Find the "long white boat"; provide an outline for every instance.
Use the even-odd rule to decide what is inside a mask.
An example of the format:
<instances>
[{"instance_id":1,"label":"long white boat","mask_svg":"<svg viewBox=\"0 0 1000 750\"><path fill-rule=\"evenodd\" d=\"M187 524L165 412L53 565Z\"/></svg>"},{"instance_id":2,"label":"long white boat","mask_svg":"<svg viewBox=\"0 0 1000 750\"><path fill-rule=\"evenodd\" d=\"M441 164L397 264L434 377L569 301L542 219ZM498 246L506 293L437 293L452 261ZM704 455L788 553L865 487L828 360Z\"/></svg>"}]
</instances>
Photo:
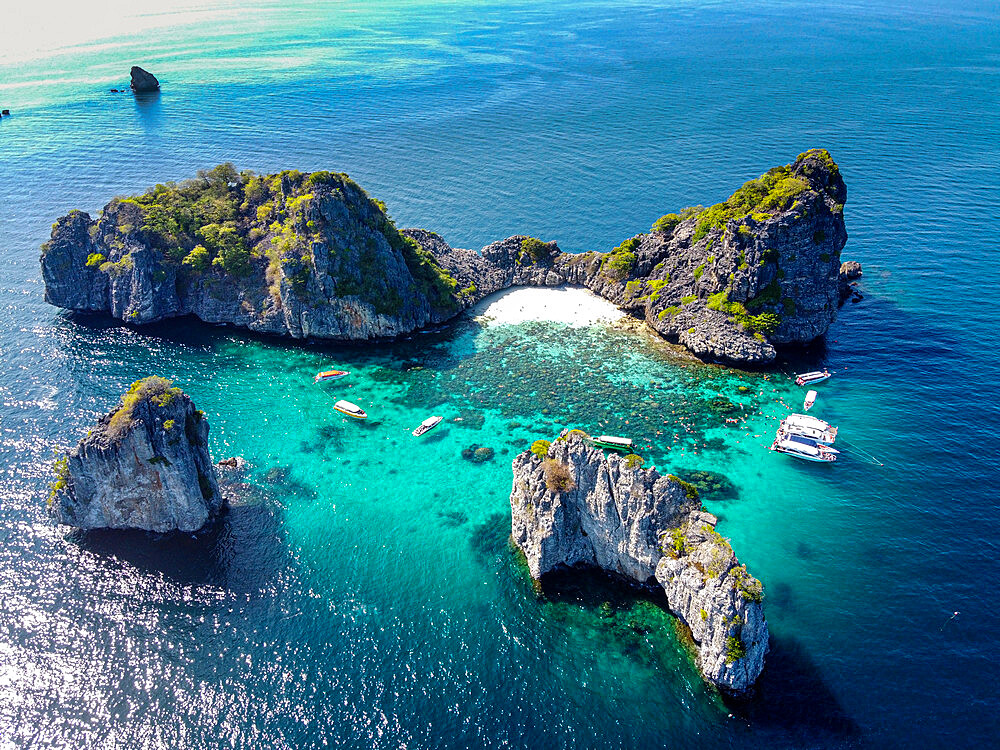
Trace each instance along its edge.
<instances>
[{"instance_id":1,"label":"long white boat","mask_svg":"<svg viewBox=\"0 0 1000 750\"><path fill-rule=\"evenodd\" d=\"M443 416L431 416L423 421L417 428L413 430L412 434L419 437L434 428L443 420Z\"/></svg>"},{"instance_id":2,"label":"long white boat","mask_svg":"<svg viewBox=\"0 0 1000 750\"><path fill-rule=\"evenodd\" d=\"M769 450L792 456L807 461L830 463L837 461L837 451L827 446L800 436L781 435L780 431Z\"/></svg>"},{"instance_id":3,"label":"long white boat","mask_svg":"<svg viewBox=\"0 0 1000 750\"><path fill-rule=\"evenodd\" d=\"M367 415L365 411L358 406L345 400L340 400L335 403L334 408L335 410L353 418L362 420L367 419Z\"/></svg>"},{"instance_id":4,"label":"long white boat","mask_svg":"<svg viewBox=\"0 0 1000 750\"><path fill-rule=\"evenodd\" d=\"M815 371L799 374L796 376L795 381L797 385L801 386L806 385L810 385L822 382L830 378L832 374L827 370L822 371Z\"/></svg>"},{"instance_id":5,"label":"long white boat","mask_svg":"<svg viewBox=\"0 0 1000 750\"><path fill-rule=\"evenodd\" d=\"M633 447L633 442L631 439L617 436L601 435L601 436L590 438L588 442L594 446L607 449L623 451L631 451Z\"/></svg>"},{"instance_id":6,"label":"long white boat","mask_svg":"<svg viewBox=\"0 0 1000 750\"><path fill-rule=\"evenodd\" d=\"M779 432L804 436L822 443L832 444L835 440L838 432L838 428L819 418L803 414L791 414L783 419L779 427Z\"/></svg>"}]
</instances>

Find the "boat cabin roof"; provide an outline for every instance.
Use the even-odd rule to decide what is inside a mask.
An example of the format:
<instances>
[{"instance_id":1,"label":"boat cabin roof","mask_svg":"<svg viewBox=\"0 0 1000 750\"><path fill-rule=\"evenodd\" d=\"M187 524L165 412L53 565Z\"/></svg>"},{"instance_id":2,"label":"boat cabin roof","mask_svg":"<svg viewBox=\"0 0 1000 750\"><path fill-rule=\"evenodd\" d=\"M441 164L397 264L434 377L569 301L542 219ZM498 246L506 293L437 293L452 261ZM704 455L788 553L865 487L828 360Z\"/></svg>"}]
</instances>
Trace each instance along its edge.
<instances>
[{"instance_id":1,"label":"boat cabin roof","mask_svg":"<svg viewBox=\"0 0 1000 750\"><path fill-rule=\"evenodd\" d=\"M610 443L614 443L622 445L632 445L632 440L628 438L602 435L596 438L597 441Z\"/></svg>"},{"instance_id":2,"label":"boat cabin roof","mask_svg":"<svg viewBox=\"0 0 1000 750\"><path fill-rule=\"evenodd\" d=\"M825 430L830 427L829 423L815 417L803 414L793 413L784 418L783 422L786 424L821 430Z\"/></svg>"}]
</instances>

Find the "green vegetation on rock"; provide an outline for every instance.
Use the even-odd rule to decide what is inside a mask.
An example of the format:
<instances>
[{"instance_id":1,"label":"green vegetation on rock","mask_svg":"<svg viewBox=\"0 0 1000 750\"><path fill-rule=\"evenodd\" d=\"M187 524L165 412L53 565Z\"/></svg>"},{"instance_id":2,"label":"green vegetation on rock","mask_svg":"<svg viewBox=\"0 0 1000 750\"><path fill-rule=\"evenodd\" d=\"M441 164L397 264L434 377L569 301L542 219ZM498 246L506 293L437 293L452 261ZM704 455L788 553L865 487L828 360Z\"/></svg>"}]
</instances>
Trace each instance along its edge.
<instances>
[{"instance_id":1,"label":"green vegetation on rock","mask_svg":"<svg viewBox=\"0 0 1000 750\"><path fill-rule=\"evenodd\" d=\"M678 213L669 213L659 218L651 227L651 231L656 232L663 232L667 233L672 232L679 223L703 210L703 206L696 206L683 209Z\"/></svg>"},{"instance_id":2,"label":"green vegetation on rock","mask_svg":"<svg viewBox=\"0 0 1000 750\"><path fill-rule=\"evenodd\" d=\"M397 313L405 300L379 254L379 233L402 257L419 293L424 294L434 309L451 310L457 308L457 282L414 240L400 234L380 201L371 198L346 174L321 171L307 175L292 169L268 176L238 171L227 162L184 182L159 184L143 195L113 200L100 223L107 243L114 245L123 234L138 231L148 245L161 254L161 264L190 277L211 274L244 280L260 272L275 299L281 292L281 278L286 278L297 293L307 295L315 270L311 247L316 242L324 242L334 255L344 247L346 254L335 277L337 296L357 296L383 314ZM102 263L100 269L114 275L132 267L128 254L115 264ZM334 223L329 214L343 214L345 221ZM341 207L320 209L319 203L329 207L332 199Z\"/></svg>"},{"instance_id":3,"label":"green vegetation on rock","mask_svg":"<svg viewBox=\"0 0 1000 750\"><path fill-rule=\"evenodd\" d=\"M671 474L667 478L676 483L683 489L688 500L697 500L699 497L698 489L692 484L682 479L675 475Z\"/></svg>"},{"instance_id":4,"label":"green vegetation on rock","mask_svg":"<svg viewBox=\"0 0 1000 750\"><path fill-rule=\"evenodd\" d=\"M695 242L706 236L710 231L723 229L730 220L738 220L752 214L770 213L784 210L795 197L809 188L809 183L801 178L793 177L791 166L775 167L758 178L747 182L725 201L714 205L701 212L693 237Z\"/></svg>"},{"instance_id":5,"label":"green vegetation on rock","mask_svg":"<svg viewBox=\"0 0 1000 750\"><path fill-rule=\"evenodd\" d=\"M772 333L780 326L781 320L779 316L770 312L764 312L757 315L751 315L742 303L728 300L728 292L724 291L708 297L707 308L726 313L732 320L743 327L746 331L768 334Z\"/></svg>"},{"instance_id":6,"label":"green vegetation on rock","mask_svg":"<svg viewBox=\"0 0 1000 750\"><path fill-rule=\"evenodd\" d=\"M746 656L746 648L744 643L737 637L733 636L728 636L726 642L726 660L727 664L731 664L738 660Z\"/></svg>"},{"instance_id":7,"label":"green vegetation on rock","mask_svg":"<svg viewBox=\"0 0 1000 750\"><path fill-rule=\"evenodd\" d=\"M639 246L640 237L633 237L624 241L603 259L605 273L610 277L617 280L621 280L627 277L634 269L637 261L637 257L634 251Z\"/></svg>"},{"instance_id":8,"label":"green vegetation on rock","mask_svg":"<svg viewBox=\"0 0 1000 750\"><path fill-rule=\"evenodd\" d=\"M172 386L171 381L158 376L150 376L134 382L122 399L122 404L112 415L108 424L107 433L111 439L117 439L131 424L136 406L146 399L156 406L163 407L168 406L175 397L182 395L181 389Z\"/></svg>"},{"instance_id":9,"label":"green vegetation on rock","mask_svg":"<svg viewBox=\"0 0 1000 750\"><path fill-rule=\"evenodd\" d=\"M550 246L546 243L534 237L525 237L521 243L521 251L517 259L517 263L522 264L529 263L539 263L550 258Z\"/></svg>"},{"instance_id":10,"label":"green vegetation on rock","mask_svg":"<svg viewBox=\"0 0 1000 750\"><path fill-rule=\"evenodd\" d=\"M69 478L68 455L63 455L56 458L52 467L55 478L49 485L48 505L51 506L56 496L59 492L67 487Z\"/></svg>"},{"instance_id":11,"label":"green vegetation on rock","mask_svg":"<svg viewBox=\"0 0 1000 750\"><path fill-rule=\"evenodd\" d=\"M535 440L530 449L532 453L540 458L545 458L551 445L551 441L541 440Z\"/></svg>"}]
</instances>

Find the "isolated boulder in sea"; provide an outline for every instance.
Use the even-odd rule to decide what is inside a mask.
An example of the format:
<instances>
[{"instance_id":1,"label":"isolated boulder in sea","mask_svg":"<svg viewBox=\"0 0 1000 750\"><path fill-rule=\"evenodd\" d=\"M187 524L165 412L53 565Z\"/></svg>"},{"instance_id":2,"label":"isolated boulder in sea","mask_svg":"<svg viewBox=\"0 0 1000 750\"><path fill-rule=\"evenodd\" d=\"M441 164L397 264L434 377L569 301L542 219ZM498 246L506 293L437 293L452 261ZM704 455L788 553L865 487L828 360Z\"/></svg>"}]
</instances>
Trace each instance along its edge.
<instances>
[{"instance_id":1,"label":"isolated boulder in sea","mask_svg":"<svg viewBox=\"0 0 1000 750\"><path fill-rule=\"evenodd\" d=\"M838 276L839 295L841 303L853 294L859 299L861 296L850 282L863 276L863 270L861 264L855 261L846 261L841 264Z\"/></svg>"},{"instance_id":2,"label":"isolated boulder in sea","mask_svg":"<svg viewBox=\"0 0 1000 750\"><path fill-rule=\"evenodd\" d=\"M190 398L168 380L153 376L136 382L123 397L117 408L105 415L78 445L58 458L55 465L56 477L50 497L50 509L59 523L84 529L139 529L158 532L198 530L218 515L224 506L215 471L207 446L209 426L204 414L196 409Z\"/></svg>"},{"instance_id":3,"label":"isolated boulder in sea","mask_svg":"<svg viewBox=\"0 0 1000 750\"><path fill-rule=\"evenodd\" d=\"M130 70L131 80L130 88L137 93L148 92L159 90L160 85L156 77L142 68L134 65Z\"/></svg>"},{"instance_id":4,"label":"isolated boulder in sea","mask_svg":"<svg viewBox=\"0 0 1000 750\"><path fill-rule=\"evenodd\" d=\"M641 468L637 462L588 446L579 431L563 432L542 457L539 451L526 451L513 459L512 538L525 555L531 576L538 581L551 570L581 566L597 568L639 584L658 584L665 591L669 610L689 628L697 647L697 664L707 680L729 694L746 694L762 670L768 646L768 632L762 609L763 587L738 561L729 543L714 530L718 519L703 510L695 488L676 477Z\"/></svg>"}]
</instances>

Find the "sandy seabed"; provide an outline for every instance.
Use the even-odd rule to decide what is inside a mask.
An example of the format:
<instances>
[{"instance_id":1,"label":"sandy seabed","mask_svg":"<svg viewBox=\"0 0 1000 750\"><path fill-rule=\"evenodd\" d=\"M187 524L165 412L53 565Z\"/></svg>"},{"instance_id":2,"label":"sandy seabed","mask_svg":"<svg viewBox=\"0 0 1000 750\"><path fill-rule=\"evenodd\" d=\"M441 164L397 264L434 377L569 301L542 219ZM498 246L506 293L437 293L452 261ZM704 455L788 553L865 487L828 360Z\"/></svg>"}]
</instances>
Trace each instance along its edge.
<instances>
[{"instance_id":1,"label":"sandy seabed","mask_svg":"<svg viewBox=\"0 0 1000 750\"><path fill-rule=\"evenodd\" d=\"M565 287L523 287L510 289L491 296L478 303L471 311L476 320L487 325L517 324L532 321L551 321L578 327L615 322L626 315L612 303L602 298L585 288Z\"/></svg>"}]
</instances>

